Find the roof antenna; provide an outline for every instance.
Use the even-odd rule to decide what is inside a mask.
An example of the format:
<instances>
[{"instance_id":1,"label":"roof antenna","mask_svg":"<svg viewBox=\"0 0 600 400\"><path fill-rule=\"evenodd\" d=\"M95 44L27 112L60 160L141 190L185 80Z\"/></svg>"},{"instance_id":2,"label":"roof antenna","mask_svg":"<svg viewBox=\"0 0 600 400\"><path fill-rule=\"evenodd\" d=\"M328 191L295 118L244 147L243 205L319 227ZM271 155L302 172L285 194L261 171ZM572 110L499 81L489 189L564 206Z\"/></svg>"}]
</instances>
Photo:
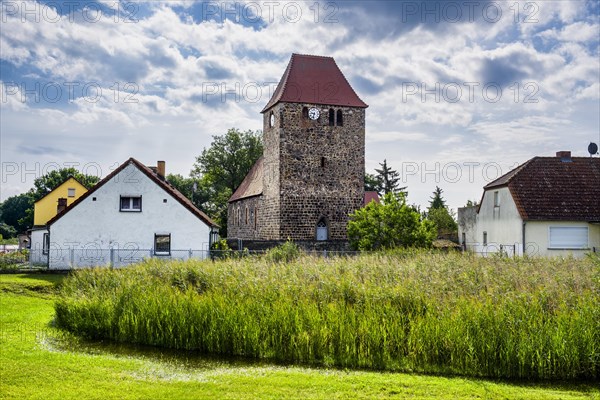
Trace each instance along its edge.
<instances>
[{"instance_id":1,"label":"roof antenna","mask_svg":"<svg viewBox=\"0 0 600 400\"><path fill-rule=\"evenodd\" d=\"M592 157L594 155L598 154L598 146L596 143L590 142L590 144L588 146L588 152L590 153L590 157Z\"/></svg>"}]
</instances>

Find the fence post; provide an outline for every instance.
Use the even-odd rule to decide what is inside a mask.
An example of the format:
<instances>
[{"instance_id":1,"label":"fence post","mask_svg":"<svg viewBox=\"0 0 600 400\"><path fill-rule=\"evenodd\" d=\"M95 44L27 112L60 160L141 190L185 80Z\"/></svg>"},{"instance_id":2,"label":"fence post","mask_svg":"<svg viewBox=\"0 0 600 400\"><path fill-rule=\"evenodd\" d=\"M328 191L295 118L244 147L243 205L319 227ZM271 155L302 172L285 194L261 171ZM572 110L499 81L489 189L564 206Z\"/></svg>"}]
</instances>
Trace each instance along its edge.
<instances>
[{"instance_id":1,"label":"fence post","mask_svg":"<svg viewBox=\"0 0 600 400\"><path fill-rule=\"evenodd\" d=\"M110 251L110 267L113 268L114 268L114 248L111 248Z\"/></svg>"},{"instance_id":2,"label":"fence post","mask_svg":"<svg viewBox=\"0 0 600 400\"><path fill-rule=\"evenodd\" d=\"M74 252L75 252L74 248L71 248L70 251L70 263L72 268L75 268L74 257Z\"/></svg>"}]
</instances>

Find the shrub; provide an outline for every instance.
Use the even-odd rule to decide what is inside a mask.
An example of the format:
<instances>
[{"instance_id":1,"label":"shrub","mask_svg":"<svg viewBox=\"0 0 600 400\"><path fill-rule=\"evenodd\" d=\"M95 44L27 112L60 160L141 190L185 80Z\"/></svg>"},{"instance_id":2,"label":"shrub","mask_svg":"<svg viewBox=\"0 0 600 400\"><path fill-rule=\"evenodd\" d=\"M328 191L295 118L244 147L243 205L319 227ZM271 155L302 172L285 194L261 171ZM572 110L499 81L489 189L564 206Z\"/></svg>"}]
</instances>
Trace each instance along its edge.
<instances>
[{"instance_id":1,"label":"shrub","mask_svg":"<svg viewBox=\"0 0 600 400\"><path fill-rule=\"evenodd\" d=\"M297 244L292 241L289 238L286 242L273 248L268 250L265 254L265 259L275 263L282 262L290 262L297 259L300 255L301 251Z\"/></svg>"},{"instance_id":2,"label":"shrub","mask_svg":"<svg viewBox=\"0 0 600 400\"><path fill-rule=\"evenodd\" d=\"M404 194L395 194L390 192L384 195L383 203L371 202L363 208L357 210L351 215L348 224L348 235L351 247L357 250L368 250L389 249L397 247L430 247L437 234L436 225L430 221L422 218L419 212L407 205Z\"/></svg>"}]
</instances>

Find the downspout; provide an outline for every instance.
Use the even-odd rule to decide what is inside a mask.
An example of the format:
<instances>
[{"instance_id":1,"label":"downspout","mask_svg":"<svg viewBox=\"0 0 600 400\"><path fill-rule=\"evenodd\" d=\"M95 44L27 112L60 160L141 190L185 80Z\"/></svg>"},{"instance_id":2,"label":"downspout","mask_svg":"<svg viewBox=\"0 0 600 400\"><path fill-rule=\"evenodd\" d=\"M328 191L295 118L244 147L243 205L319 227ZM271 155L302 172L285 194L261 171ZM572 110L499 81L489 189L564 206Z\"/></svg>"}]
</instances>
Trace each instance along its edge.
<instances>
[{"instance_id":1,"label":"downspout","mask_svg":"<svg viewBox=\"0 0 600 400\"><path fill-rule=\"evenodd\" d=\"M522 224L522 256L525 256L526 250L526 221L523 221Z\"/></svg>"}]
</instances>

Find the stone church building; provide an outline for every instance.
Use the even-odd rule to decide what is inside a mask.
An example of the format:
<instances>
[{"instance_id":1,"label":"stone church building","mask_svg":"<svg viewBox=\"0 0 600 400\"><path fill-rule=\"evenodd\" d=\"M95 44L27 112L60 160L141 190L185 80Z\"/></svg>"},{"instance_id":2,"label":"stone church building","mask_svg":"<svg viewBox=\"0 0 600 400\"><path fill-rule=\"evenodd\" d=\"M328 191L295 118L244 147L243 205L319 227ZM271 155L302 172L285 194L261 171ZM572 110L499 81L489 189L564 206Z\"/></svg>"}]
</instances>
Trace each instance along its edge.
<instances>
[{"instance_id":1,"label":"stone church building","mask_svg":"<svg viewBox=\"0 0 600 400\"><path fill-rule=\"evenodd\" d=\"M365 111L368 106L356 94L333 59L329 57L293 54L289 63L272 97L262 111L264 152L229 200L228 209L228 237L246 240L266 240L273 241L290 239L296 241L347 241L347 229L348 215L364 205L365 142Z\"/></svg>"}]
</instances>

